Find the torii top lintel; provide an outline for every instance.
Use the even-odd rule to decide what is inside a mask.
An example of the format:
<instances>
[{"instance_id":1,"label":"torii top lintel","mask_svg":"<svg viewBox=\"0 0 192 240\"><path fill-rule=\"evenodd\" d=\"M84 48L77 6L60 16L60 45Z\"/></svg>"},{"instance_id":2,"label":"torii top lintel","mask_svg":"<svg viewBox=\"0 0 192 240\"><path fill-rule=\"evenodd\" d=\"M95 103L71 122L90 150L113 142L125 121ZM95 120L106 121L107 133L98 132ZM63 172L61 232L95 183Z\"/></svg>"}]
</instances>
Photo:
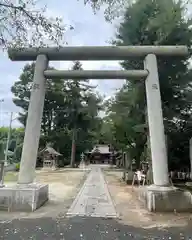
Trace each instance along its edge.
<instances>
[{"instance_id":1,"label":"torii top lintel","mask_svg":"<svg viewBox=\"0 0 192 240\"><path fill-rule=\"evenodd\" d=\"M60 61L89 60L125 60L131 57L144 57L149 54L154 54L158 56L185 56L189 55L188 46L177 46L90 46L64 47L42 48L13 48L9 48L8 51L9 58L14 61L35 61L38 55L42 54L47 56L50 61Z\"/></svg>"}]
</instances>

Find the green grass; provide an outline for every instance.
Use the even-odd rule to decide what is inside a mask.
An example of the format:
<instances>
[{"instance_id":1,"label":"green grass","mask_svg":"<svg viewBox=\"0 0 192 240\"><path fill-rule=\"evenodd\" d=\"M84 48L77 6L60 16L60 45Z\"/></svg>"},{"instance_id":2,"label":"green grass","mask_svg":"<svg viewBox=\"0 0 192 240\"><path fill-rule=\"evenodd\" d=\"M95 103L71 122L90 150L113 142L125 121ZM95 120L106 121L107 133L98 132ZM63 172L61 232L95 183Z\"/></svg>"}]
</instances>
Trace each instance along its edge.
<instances>
[{"instance_id":1,"label":"green grass","mask_svg":"<svg viewBox=\"0 0 192 240\"><path fill-rule=\"evenodd\" d=\"M4 178L4 182L13 182L17 181L18 175L18 173L16 172L6 172Z\"/></svg>"}]
</instances>

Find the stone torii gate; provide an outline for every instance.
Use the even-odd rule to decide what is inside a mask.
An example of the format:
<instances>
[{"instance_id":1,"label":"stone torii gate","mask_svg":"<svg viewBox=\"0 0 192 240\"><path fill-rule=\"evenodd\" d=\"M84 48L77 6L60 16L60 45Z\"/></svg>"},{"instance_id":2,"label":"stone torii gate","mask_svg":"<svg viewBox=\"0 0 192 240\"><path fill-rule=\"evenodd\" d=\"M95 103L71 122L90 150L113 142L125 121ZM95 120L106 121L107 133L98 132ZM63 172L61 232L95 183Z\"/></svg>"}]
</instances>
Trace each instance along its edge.
<instances>
[{"instance_id":1,"label":"stone torii gate","mask_svg":"<svg viewBox=\"0 0 192 240\"><path fill-rule=\"evenodd\" d=\"M70 47L48 48L8 49L9 58L14 61L36 61L33 83L28 111L28 115L23 146L18 183L20 187L33 184L35 173L35 169L37 153L39 141L42 115L43 111L46 87L46 78L73 79L122 79L131 78L137 80L145 80L147 103L148 120L149 128L152 159L152 165L154 185L148 187L143 190L140 195L145 202L150 211L156 211L177 209L179 205L171 200L174 192L174 194L178 192L170 186L168 174L168 165L164 131L159 81L157 61L156 57L161 56L171 56L180 57L188 55L188 48L185 46L122 46L118 47L108 46L99 47L93 46L88 47ZM94 71L76 70L70 71L48 70L48 61L55 61L94 60L126 60L131 57L144 57L144 69L138 70L108 71ZM168 196L169 201L164 199L158 200L159 194ZM186 202L182 197L183 203L181 209L185 208Z\"/></svg>"}]
</instances>

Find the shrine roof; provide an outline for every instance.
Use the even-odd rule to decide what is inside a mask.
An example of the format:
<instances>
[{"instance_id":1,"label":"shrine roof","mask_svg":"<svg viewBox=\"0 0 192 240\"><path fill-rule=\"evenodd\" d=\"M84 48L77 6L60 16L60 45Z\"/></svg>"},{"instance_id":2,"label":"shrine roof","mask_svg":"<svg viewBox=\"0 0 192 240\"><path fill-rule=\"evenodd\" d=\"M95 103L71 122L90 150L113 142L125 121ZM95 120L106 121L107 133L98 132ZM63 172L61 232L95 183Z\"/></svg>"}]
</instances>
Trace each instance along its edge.
<instances>
[{"instance_id":1,"label":"shrine roof","mask_svg":"<svg viewBox=\"0 0 192 240\"><path fill-rule=\"evenodd\" d=\"M101 154L110 154L111 152L109 150L109 146L107 145L100 145L102 144L98 145L94 146L94 147L90 153L97 153L97 152Z\"/></svg>"},{"instance_id":2,"label":"shrine roof","mask_svg":"<svg viewBox=\"0 0 192 240\"><path fill-rule=\"evenodd\" d=\"M39 152L42 153L46 152L53 155L58 156L62 156L62 154L61 154L54 149L55 148L49 147L45 147L44 149Z\"/></svg>"}]
</instances>

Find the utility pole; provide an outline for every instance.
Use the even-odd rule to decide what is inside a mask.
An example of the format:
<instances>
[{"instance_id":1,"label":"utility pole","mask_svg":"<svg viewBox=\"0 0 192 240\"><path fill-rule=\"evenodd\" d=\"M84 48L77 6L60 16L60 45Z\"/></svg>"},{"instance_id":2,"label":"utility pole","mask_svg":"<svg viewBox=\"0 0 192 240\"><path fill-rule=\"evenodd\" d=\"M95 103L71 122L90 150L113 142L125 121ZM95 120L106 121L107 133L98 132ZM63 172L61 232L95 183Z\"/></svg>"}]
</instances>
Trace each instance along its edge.
<instances>
[{"instance_id":1,"label":"utility pole","mask_svg":"<svg viewBox=\"0 0 192 240\"><path fill-rule=\"evenodd\" d=\"M0 188L4 186L3 183L4 168L4 161L1 161L0 166ZM2 104L4 101L4 99L0 99L0 128L1 126L1 122L2 116L1 112L2 108Z\"/></svg>"},{"instance_id":2,"label":"utility pole","mask_svg":"<svg viewBox=\"0 0 192 240\"><path fill-rule=\"evenodd\" d=\"M9 127L7 139L6 145L5 156L5 160L1 163L0 178L0 187L4 187L4 178L5 170L5 166L7 166L8 162L7 164L8 156L8 149L10 140L11 132L11 127L13 112L11 112L10 122Z\"/></svg>"},{"instance_id":3,"label":"utility pole","mask_svg":"<svg viewBox=\"0 0 192 240\"><path fill-rule=\"evenodd\" d=\"M71 155L71 162L70 163L71 167L74 167L76 154L76 138L77 130L75 125L72 131L72 140Z\"/></svg>"},{"instance_id":4,"label":"utility pole","mask_svg":"<svg viewBox=\"0 0 192 240\"><path fill-rule=\"evenodd\" d=\"M1 126L2 122L2 104L4 101L4 99L0 99L0 127L3 127Z\"/></svg>"},{"instance_id":5,"label":"utility pole","mask_svg":"<svg viewBox=\"0 0 192 240\"><path fill-rule=\"evenodd\" d=\"M7 140L6 144L5 157L5 166L9 165L8 164L8 151L9 145L11 134L11 127L13 119L13 112L11 112L10 120L8 132Z\"/></svg>"}]
</instances>

